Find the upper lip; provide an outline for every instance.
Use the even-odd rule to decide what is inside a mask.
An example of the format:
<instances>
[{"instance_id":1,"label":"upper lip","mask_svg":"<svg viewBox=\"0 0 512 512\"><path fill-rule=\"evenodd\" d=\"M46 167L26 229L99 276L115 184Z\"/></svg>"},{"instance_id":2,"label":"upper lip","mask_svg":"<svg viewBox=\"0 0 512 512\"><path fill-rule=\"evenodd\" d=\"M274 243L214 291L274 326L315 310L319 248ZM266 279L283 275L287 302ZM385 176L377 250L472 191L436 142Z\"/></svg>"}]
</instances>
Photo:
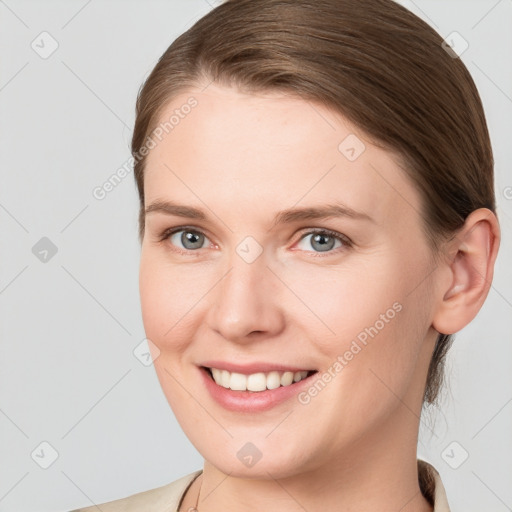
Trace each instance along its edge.
<instances>
[{"instance_id":1,"label":"upper lip","mask_svg":"<svg viewBox=\"0 0 512 512\"><path fill-rule=\"evenodd\" d=\"M309 368L266 362L255 362L247 364L242 364L232 363L225 361L215 361L212 360L201 363L199 366L218 369L248 375L256 373L267 373L273 371L285 372L314 371L313 369Z\"/></svg>"}]
</instances>

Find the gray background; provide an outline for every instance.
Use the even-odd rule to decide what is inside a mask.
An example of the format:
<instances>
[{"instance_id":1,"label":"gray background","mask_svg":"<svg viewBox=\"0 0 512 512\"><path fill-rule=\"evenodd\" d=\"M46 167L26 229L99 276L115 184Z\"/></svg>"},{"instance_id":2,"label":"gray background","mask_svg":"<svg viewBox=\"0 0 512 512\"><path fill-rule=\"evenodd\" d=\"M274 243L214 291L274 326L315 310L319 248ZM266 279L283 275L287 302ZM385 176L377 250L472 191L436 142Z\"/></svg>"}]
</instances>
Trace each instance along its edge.
<instances>
[{"instance_id":1,"label":"gray background","mask_svg":"<svg viewBox=\"0 0 512 512\"><path fill-rule=\"evenodd\" d=\"M180 429L164 397L151 365L146 366L132 353L144 339L138 292L137 196L132 172L101 201L91 193L128 160L136 92L170 42L214 6L205 0L159 1L43 1L0 0L0 146L1 150L0 225L0 511L62 511L115 499L165 484L202 466L202 460ZM448 361L449 380L441 410L426 411L420 432L419 455L433 463L442 475L453 511L512 511L512 345L511 340L512 162L512 0L402 1L405 5L432 25L444 38L456 30L470 45L461 56L477 83L487 114L496 159L496 188L503 239L492 290L478 317L458 335ZM45 59L39 55L50 50L54 39L59 47Z\"/></svg>"}]
</instances>

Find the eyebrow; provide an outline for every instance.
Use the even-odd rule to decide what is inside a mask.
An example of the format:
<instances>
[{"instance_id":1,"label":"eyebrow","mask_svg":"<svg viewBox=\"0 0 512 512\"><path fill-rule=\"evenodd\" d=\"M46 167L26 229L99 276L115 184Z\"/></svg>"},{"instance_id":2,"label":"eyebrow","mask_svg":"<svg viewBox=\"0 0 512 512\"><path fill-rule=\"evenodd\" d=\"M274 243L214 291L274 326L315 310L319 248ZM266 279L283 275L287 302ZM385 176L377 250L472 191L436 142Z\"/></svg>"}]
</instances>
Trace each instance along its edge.
<instances>
[{"instance_id":1,"label":"eyebrow","mask_svg":"<svg viewBox=\"0 0 512 512\"><path fill-rule=\"evenodd\" d=\"M337 202L317 207L296 207L284 210L277 213L273 220L272 229L280 224L287 224L300 221L306 221L330 218L335 217L346 217L357 220L363 220L373 222L376 221L367 214L363 212L357 211L341 203ZM145 210L146 214L157 212L182 217L200 220L207 220L209 216L202 210L194 207L182 205L169 201L162 201L158 200L149 205Z\"/></svg>"}]
</instances>

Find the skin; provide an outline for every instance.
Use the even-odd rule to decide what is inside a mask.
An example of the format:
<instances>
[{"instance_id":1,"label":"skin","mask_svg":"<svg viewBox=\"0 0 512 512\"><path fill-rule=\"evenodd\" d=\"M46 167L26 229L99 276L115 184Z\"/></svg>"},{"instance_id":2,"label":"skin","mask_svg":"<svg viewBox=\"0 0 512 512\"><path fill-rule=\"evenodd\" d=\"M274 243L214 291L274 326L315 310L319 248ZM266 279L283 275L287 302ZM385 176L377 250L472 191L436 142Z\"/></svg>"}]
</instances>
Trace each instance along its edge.
<instances>
[{"instance_id":1,"label":"skin","mask_svg":"<svg viewBox=\"0 0 512 512\"><path fill-rule=\"evenodd\" d=\"M213 84L192 89L173 98L161 116L164 121L193 94L199 103L147 156L145 179L145 206L165 200L205 210L207 220L189 219L154 211L146 215L140 265L140 291L144 329L153 346L154 364L162 389L186 435L205 459L204 470L185 495L180 511L195 505L200 490L199 511L307 510L432 511L420 492L417 479L416 452L420 415L427 370L438 332L452 333L461 329L477 314L489 290L499 239L498 221L488 209L475 210L455 238L445 244L439 261L434 261L422 229L421 197L400 168L393 154L375 146L357 127L326 107L281 93L250 95ZM294 397L267 411L245 414L225 410L210 397L196 366L209 359L246 363L255 361L280 362L326 372L362 330L375 324L395 302L402 308L307 405ZM325 205L335 200L370 216L372 221L335 217L272 226L274 215L287 208ZM351 239L351 245L337 240L330 251L320 252L310 232L315 228L332 230ZM167 228L186 226L206 236L198 249L183 247L179 234L160 239ZM337 147L349 134L355 134L367 147L355 161L349 161ZM250 264L235 252L238 244L248 236L255 238L264 252ZM253 467L246 467L236 456L246 442L255 444L263 456Z\"/></svg>"}]
</instances>

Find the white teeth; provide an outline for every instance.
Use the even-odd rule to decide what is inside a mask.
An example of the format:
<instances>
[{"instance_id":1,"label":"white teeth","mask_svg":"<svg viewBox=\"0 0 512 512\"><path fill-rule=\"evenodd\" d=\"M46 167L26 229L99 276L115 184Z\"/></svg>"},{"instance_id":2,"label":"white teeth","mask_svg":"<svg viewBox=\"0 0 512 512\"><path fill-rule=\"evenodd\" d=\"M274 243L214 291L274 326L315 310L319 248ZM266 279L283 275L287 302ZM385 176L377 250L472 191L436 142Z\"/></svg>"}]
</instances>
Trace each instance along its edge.
<instances>
[{"instance_id":1,"label":"white teeth","mask_svg":"<svg viewBox=\"0 0 512 512\"><path fill-rule=\"evenodd\" d=\"M297 382L305 378L306 377L308 372L306 371L300 371L294 373L294 377L293 378L294 382Z\"/></svg>"},{"instance_id":2,"label":"white teeth","mask_svg":"<svg viewBox=\"0 0 512 512\"><path fill-rule=\"evenodd\" d=\"M225 388L239 391L243 391L247 390L255 392L279 388L281 386L288 386L303 379L308 375L308 371L301 371L295 372L287 371L285 372L273 371L266 373L260 372L248 375L222 370L215 368L210 368L214 381L219 385Z\"/></svg>"},{"instance_id":3,"label":"white teeth","mask_svg":"<svg viewBox=\"0 0 512 512\"><path fill-rule=\"evenodd\" d=\"M279 387L280 387L280 376L279 372L275 371L273 371L268 374L267 379L267 388L270 389L275 389Z\"/></svg>"},{"instance_id":4,"label":"white teeth","mask_svg":"<svg viewBox=\"0 0 512 512\"><path fill-rule=\"evenodd\" d=\"M243 374L237 373L231 373L230 380L230 386L229 384L230 389L235 390L242 390L242 391L247 389L247 376Z\"/></svg>"},{"instance_id":5,"label":"white teeth","mask_svg":"<svg viewBox=\"0 0 512 512\"><path fill-rule=\"evenodd\" d=\"M216 368L211 368L212 373L215 381L220 381L221 377L221 370L220 370Z\"/></svg>"},{"instance_id":6,"label":"white teeth","mask_svg":"<svg viewBox=\"0 0 512 512\"><path fill-rule=\"evenodd\" d=\"M216 379L216 382L221 383L222 386L226 388L229 388L230 380L230 374L228 371L224 370L221 371L221 376L220 381Z\"/></svg>"},{"instance_id":7,"label":"white teeth","mask_svg":"<svg viewBox=\"0 0 512 512\"><path fill-rule=\"evenodd\" d=\"M247 381L247 389L254 391L264 391L267 385L267 381L266 377L264 373L256 373L248 376Z\"/></svg>"},{"instance_id":8,"label":"white teeth","mask_svg":"<svg viewBox=\"0 0 512 512\"><path fill-rule=\"evenodd\" d=\"M288 372L284 372L281 378L281 380L280 382L282 386L286 386L292 384L294 375L294 373L289 371Z\"/></svg>"}]
</instances>

